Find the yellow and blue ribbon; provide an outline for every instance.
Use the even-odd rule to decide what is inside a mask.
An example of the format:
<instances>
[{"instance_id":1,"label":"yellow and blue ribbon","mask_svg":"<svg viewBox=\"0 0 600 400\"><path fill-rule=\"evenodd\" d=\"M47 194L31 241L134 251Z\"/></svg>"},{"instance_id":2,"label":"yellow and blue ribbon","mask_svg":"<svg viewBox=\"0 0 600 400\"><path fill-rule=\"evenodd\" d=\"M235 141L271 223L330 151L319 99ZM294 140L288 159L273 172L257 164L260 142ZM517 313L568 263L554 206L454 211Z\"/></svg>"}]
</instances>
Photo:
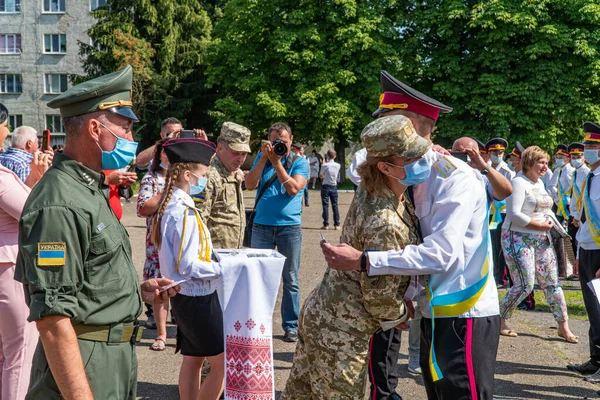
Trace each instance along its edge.
<instances>
[{"instance_id":1,"label":"yellow and blue ribbon","mask_svg":"<svg viewBox=\"0 0 600 400\"><path fill-rule=\"evenodd\" d=\"M587 227L595 243L600 247L600 225L599 227L600 219L596 211L593 207L593 205L589 195L589 190L586 190L588 178L586 181L583 186L582 191L583 206L584 208L583 212L587 213L586 214L586 221Z\"/></svg>"},{"instance_id":2,"label":"yellow and blue ribbon","mask_svg":"<svg viewBox=\"0 0 600 400\"><path fill-rule=\"evenodd\" d=\"M497 228L502 222L502 218L501 214L506 212L506 200L499 201L497 200L492 203L491 209L492 213L491 212L492 217L489 223L489 229L492 230Z\"/></svg>"},{"instance_id":3,"label":"yellow and blue ribbon","mask_svg":"<svg viewBox=\"0 0 600 400\"><path fill-rule=\"evenodd\" d=\"M558 205L557 209L558 215L562 216L566 220L569 218L570 214L567 208L569 201L569 197L572 191L565 192L563 188L559 177L558 184Z\"/></svg>"},{"instance_id":4,"label":"yellow and blue ribbon","mask_svg":"<svg viewBox=\"0 0 600 400\"><path fill-rule=\"evenodd\" d=\"M435 317L441 315L455 317L465 313L475 306L482 294L490 277L490 262L492 253L489 229L482 229L485 238L477 250L467 268L471 267L471 262L478 262L485 251L485 257L483 265L481 269L481 278L474 284L464 289L457 292L440 295L435 295L429 283L429 279L426 280L427 286L427 297L429 301L432 327L432 338L429 359L429 367L434 382L443 379L443 375L440 367L437 361L434 345ZM488 227L487 218L484 227Z\"/></svg>"},{"instance_id":5,"label":"yellow and blue ribbon","mask_svg":"<svg viewBox=\"0 0 600 400\"><path fill-rule=\"evenodd\" d=\"M206 226L203 223L200 217L200 215L197 209L188 206L185 210L183 224L182 235L181 239L179 252L175 270L179 272L179 267L182 255L185 237L185 231L186 227L188 210L192 209L194 211L199 231L199 244L200 248L199 255L199 260L206 262L211 262L211 244L209 240Z\"/></svg>"}]
</instances>

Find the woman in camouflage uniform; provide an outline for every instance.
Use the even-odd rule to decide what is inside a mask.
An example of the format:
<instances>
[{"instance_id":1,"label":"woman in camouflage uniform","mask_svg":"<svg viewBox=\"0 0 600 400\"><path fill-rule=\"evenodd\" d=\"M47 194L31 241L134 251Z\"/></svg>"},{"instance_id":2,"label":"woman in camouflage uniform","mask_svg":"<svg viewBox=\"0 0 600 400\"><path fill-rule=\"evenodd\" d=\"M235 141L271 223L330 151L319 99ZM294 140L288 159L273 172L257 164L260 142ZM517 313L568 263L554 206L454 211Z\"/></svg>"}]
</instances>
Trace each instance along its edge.
<instances>
[{"instance_id":1,"label":"woman in camouflage uniform","mask_svg":"<svg viewBox=\"0 0 600 400\"><path fill-rule=\"evenodd\" d=\"M364 399L370 337L379 329L392 329L409 319L403 297L411 279L406 276L392 276L368 277L367 272L351 271L338 271L328 268L322 281L309 296L302 309L299 322L299 339L290 376L281 399ZM430 143L417 135L409 119L403 116L398 115L379 119L366 126L360 137L367 150L367 161L358 171L363 179L351 205L343 227L341 241L361 250L384 250L401 249L410 244L419 244L418 223L412 205L404 192L408 188L398 182L397 169L422 157L431 147Z\"/></svg>"}]
</instances>

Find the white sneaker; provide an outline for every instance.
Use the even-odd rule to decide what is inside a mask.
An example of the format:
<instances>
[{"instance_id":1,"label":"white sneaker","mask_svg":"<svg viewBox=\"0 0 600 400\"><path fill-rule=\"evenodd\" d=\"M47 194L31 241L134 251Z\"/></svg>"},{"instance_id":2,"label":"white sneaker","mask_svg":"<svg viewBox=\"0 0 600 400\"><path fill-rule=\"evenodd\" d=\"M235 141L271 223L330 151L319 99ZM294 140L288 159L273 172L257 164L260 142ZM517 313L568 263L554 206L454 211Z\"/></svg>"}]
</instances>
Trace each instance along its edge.
<instances>
[{"instance_id":1,"label":"white sneaker","mask_svg":"<svg viewBox=\"0 0 600 400\"><path fill-rule=\"evenodd\" d=\"M422 370L420 366L420 358L419 354L410 354L409 356L408 367L408 371L413 374L422 374Z\"/></svg>"}]
</instances>

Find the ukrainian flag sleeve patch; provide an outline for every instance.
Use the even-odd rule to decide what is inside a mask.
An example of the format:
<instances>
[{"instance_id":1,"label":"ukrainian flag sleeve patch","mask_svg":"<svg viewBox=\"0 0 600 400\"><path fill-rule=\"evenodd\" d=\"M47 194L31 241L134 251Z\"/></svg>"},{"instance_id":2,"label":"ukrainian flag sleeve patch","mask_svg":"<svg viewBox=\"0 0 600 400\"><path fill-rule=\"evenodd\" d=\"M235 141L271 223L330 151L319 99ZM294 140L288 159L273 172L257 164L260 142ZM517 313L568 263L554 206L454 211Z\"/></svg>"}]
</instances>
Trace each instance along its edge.
<instances>
[{"instance_id":1,"label":"ukrainian flag sleeve patch","mask_svg":"<svg viewBox=\"0 0 600 400\"><path fill-rule=\"evenodd\" d=\"M38 243L38 266L64 266L66 259L66 252L67 248L65 242L47 242L43 243Z\"/></svg>"}]
</instances>

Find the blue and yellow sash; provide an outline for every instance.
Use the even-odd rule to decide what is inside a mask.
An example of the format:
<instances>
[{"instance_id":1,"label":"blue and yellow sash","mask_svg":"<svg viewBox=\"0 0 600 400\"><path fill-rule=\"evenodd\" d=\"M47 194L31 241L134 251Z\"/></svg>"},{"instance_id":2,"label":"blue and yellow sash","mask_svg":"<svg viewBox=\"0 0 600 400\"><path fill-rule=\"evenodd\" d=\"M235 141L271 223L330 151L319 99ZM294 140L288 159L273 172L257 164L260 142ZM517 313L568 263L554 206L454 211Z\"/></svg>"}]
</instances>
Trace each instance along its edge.
<instances>
[{"instance_id":1,"label":"blue and yellow sash","mask_svg":"<svg viewBox=\"0 0 600 400\"><path fill-rule=\"evenodd\" d=\"M594 208L591 200L589 194L589 190L586 190L588 180L587 178L583 185L582 190L582 197L581 195L584 210L582 212L586 212L586 221L587 227L595 243L600 247L600 219ZM591 175L594 172L590 172Z\"/></svg>"},{"instance_id":2,"label":"blue and yellow sash","mask_svg":"<svg viewBox=\"0 0 600 400\"><path fill-rule=\"evenodd\" d=\"M560 181L560 177L559 175L558 184L558 206L557 213L561 216L566 220L569 218L570 214L566 206L569 204L569 198L572 189L567 192L565 192Z\"/></svg>"},{"instance_id":3,"label":"blue and yellow sash","mask_svg":"<svg viewBox=\"0 0 600 400\"><path fill-rule=\"evenodd\" d=\"M491 213L492 217L489 223L489 229L492 230L497 228L502 221L501 213L506 213L506 200L498 201L497 200L492 203L491 209Z\"/></svg>"},{"instance_id":4,"label":"blue and yellow sash","mask_svg":"<svg viewBox=\"0 0 600 400\"><path fill-rule=\"evenodd\" d=\"M576 211L581 214L581 206L582 202L581 197L581 193L582 193L577 184L576 177L576 175L577 171L575 170L573 174L573 178L572 195L574 199L574 203L576 206ZM584 187L585 185L585 180L583 185Z\"/></svg>"},{"instance_id":5,"label":"blue and yellow sash","mask_svg":"<svg viewBox=\"0 0 600 400\"><path fill-rule=\"evenodd\" d=\"M182 235L181 239L179 252L176 267L176 271L178 271L181 259L185 237L185 233L187 218L188 210L191 209L194 211L196 218L196 222L198 226L199 234L199 245L200 249L199 254L199 260L206 262L211 262L211 245L207 231L208 232L206 227L201 220L200 215L197 209L193 207L188 206L185 210L183 224Z\"/></svg>"},{"instance_id":6,"label":"blue and yellow sash","mask_svg":"<svg viewBox=\"0 0 600 400\"><path fill-rule=\"evenodd\" d=\"M464 289L457 292L440 295L436 295L429 284L429 279L425 279L427 288L426 294L430 304L430 308L432 328L432 338L429 359L429 366L433 381L437 381L443 379L443 375L437 361L434 346L434 341L435 317L440 315L452 317L455 317L465 313L475 306L482 294L490 277L490 262L492 253L489 229L483 229L482 233L485 238L473 256L467 268L472 267L471 263L476 263L484 257L484 261L481 271L481 278L474 284Z\"/></svg>"}]
</instances>

